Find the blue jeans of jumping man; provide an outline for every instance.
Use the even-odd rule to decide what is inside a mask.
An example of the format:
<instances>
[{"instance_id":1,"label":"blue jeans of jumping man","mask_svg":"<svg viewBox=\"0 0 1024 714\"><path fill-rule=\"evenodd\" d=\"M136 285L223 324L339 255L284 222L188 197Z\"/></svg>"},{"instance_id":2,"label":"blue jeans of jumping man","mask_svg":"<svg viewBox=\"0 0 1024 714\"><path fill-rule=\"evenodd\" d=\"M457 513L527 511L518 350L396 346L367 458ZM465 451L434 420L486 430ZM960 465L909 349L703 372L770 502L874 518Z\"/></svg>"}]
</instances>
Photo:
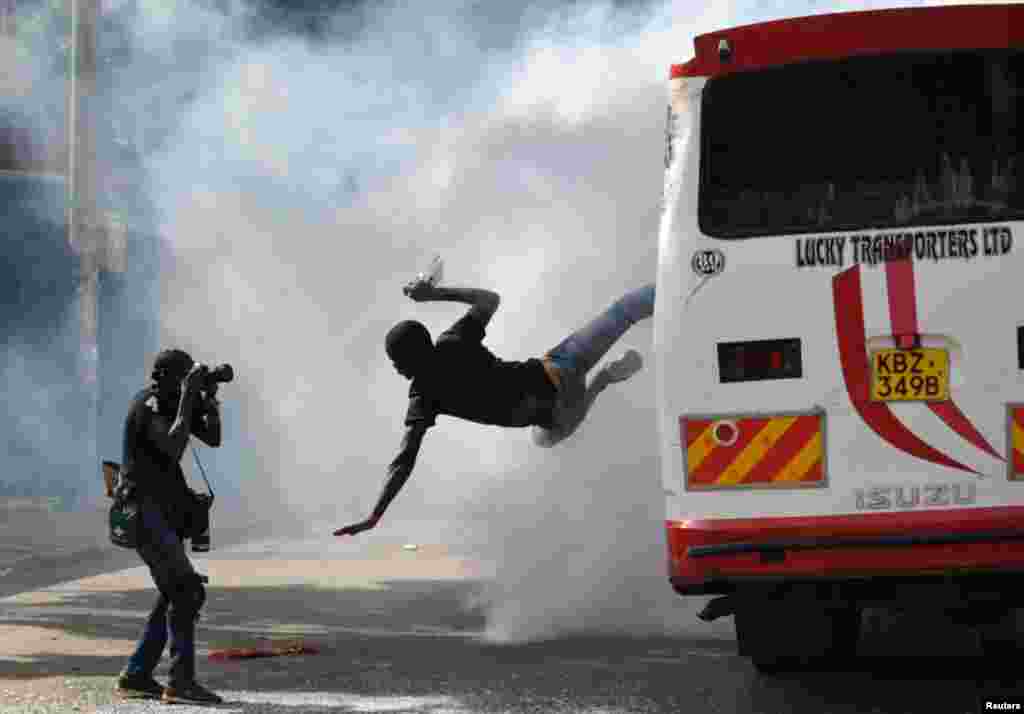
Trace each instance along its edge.
<instances>
[{"instance_id":1,"label":"blue jeans of jumping man","mask_svg":"<svg viewBox=\"0 0 1024 714\"><path fill-rule=\"evenodd\" d=\"M606 310L581 329L571 334L546 354L543 359L549 374L554 370L558 385L558 393L553 422L550 428L534 426L533 439L536 444L546 447L553 446L571 435L583 420L597 395L609 384L625 377L616 377L607 371L599 372L588 386L586 379L589 372L632 325L653 315L655 296L655 284L649 284L627 293L617 300ZM639 368L639 356L633 353L637 361L632 372Z\"/></svg>"},{"instance_id":2,"label":"blue jeans of jumping man","mask_svg":"<svg viewBox=\"0 0 1024 714\"><path fill-rule=\"evenodd\" d=\"M168 524L159 505L145 499L140 505L142 520L142 537L137 552L148 567L159 592L158 598L148 618L141 637L123 672L151 677L170 638L171 660L168 682L172 686L182 686L195 680L195 627L199 612L205 600L205 590L201 577L193 568L186 554L184 543Z\"/></svg>"}]
</instances>

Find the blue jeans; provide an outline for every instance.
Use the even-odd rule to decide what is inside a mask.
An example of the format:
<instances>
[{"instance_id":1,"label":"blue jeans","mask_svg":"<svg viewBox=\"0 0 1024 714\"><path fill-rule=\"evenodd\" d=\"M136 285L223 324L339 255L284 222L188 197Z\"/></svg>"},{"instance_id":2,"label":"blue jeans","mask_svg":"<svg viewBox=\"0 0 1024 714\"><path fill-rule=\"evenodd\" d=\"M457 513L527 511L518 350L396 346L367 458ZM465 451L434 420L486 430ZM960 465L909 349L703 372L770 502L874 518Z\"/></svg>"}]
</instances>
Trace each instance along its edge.
<instances>
[{"instance_id":1,"label":"blue jeans","mask_svg":"<svg viewBox=\"0 0 1024 714\"><path fill-rule=\"evenodd\" d=\"M197 574L187 556L184 544L177 534L168 524L160 507L152 501L143 500L140 506L142 521L142 537L137 551L150 570L151 575L159 591L159 596L150 614L136 648L124 670L124 674L152 676L170 637L171 660L169 679L172 686L180 686L195 680L195 623L205 598L201 577Z\"/></svg>"},{"instance_id":2,"label":"blue jeans","mask_svg":"<svg viewBox=\"0 0 1024 714\"><path fill-rule=\"evenodd\" d=\"M544 356L544 360L557 371L560 382L553 424L550 428L534 426L533 439L539 446L553 446L573 433L585 416L597 393L587 394L586 375L633 324L653 315L656 290L654 284L649 284L625 294L589 323L567 337Z\"/></svg>"}]
</instances>

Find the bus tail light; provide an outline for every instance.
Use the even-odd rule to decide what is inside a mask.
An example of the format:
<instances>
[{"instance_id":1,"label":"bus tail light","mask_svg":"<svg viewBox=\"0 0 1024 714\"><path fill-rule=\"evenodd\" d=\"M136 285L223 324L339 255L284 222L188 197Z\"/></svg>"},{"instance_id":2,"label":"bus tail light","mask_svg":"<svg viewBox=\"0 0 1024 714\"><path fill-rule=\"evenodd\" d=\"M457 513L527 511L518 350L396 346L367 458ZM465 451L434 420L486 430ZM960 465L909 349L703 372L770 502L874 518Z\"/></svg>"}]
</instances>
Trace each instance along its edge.
<instances>
[{"instance_id":1,"label":"bus tail light","mask_svg":"<svg viewBox=\"0 0 1024 714\"><path fill-rule=\"evenodd\" d=\"M801 342L799 338L717 343L720 382L725 383L779 379L802 378L802 359Z\"/></svg>"}]
</instances>

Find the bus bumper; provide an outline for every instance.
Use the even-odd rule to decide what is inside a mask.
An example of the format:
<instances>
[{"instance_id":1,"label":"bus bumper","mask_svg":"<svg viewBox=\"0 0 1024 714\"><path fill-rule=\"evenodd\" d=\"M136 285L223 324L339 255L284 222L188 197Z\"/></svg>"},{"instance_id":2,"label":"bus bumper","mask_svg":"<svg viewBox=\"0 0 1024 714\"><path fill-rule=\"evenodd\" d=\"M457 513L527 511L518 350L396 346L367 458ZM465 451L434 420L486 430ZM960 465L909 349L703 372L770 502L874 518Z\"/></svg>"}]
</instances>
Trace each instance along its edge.
<instances>
[{"instance_id":1,"label":"bus bumper","mask_svg":"<svg viewBox=\"0 0 1024 714\"><path fill-rule=\"evenodd\" d=\"M945 578L962 575L1024 575L1024 506L1001 507L824 516L739 519L703 519L667 521L670 581L677 592L684 595L730 593L743 584L802 581L819 582L870 579L885 576L900 578Z\"/></svg>"}]
</instances>

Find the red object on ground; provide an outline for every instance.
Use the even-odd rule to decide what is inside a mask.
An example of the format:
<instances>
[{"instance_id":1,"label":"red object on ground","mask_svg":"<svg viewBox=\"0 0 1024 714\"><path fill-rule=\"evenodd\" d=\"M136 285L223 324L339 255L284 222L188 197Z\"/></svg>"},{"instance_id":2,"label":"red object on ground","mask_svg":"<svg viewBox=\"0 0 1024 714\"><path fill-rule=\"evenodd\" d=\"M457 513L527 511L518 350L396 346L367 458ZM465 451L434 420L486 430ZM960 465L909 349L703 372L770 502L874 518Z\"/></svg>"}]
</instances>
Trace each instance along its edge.
<instances>
[{"instance_id":1,"label":"red object on ground","mask_svg":"<svg viewBox=\"0 0 1024 714\"><path fill-rule=\"evenodd\" d=\"M211 651L208 656L210 660L222 660L258 658L293 655L318 654L319 650L315 647L299 643L277 644L268 644L255 647L248 647L228 648Z\"/></svg>"}]
</instances>

